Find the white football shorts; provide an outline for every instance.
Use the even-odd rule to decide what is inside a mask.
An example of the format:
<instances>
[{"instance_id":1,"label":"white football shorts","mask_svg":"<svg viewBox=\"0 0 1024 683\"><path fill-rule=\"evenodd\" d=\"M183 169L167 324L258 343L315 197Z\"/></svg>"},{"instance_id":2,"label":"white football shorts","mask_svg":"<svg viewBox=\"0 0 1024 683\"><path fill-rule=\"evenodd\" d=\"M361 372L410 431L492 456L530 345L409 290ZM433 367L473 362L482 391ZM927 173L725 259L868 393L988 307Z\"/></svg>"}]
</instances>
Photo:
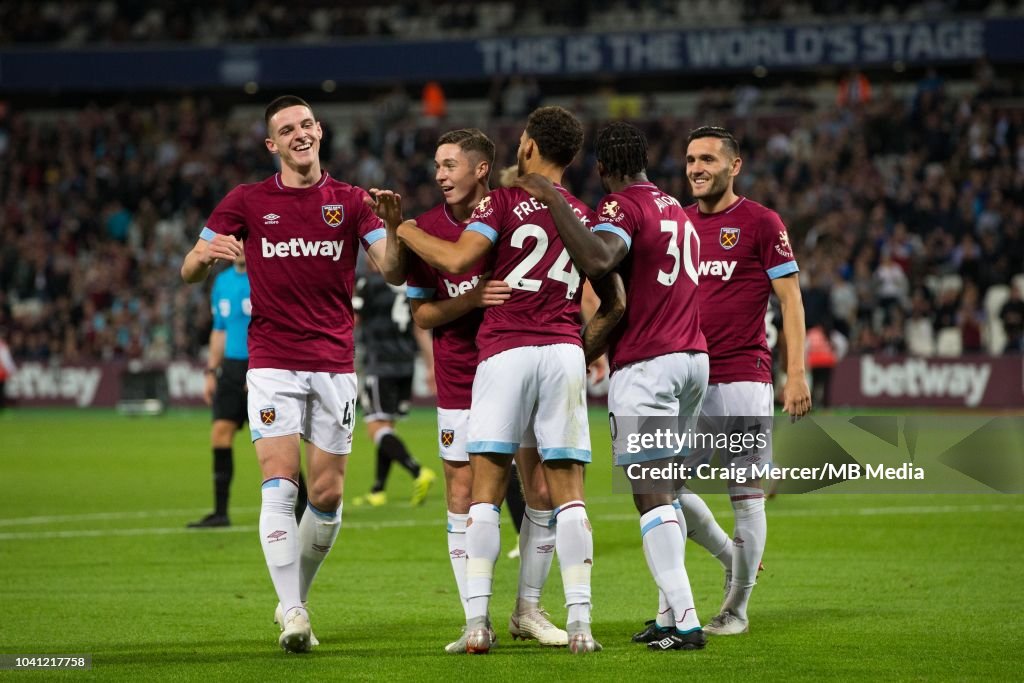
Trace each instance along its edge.
<instances>
[{"instance_id":1,"label":"white football shorts","mask_svg":"<svg viewBox=\"0 0 1024 683\"><path fill-rule=\"evenodd\" d=\"M681 352L664 355L630 364L615 371L611 376L608 397L608 406L612 425L613 449L616 465L622 466L665 458L673 454L665 451L651 450L629 453L627 448L628 438L639 424L638 418L653 416L698 416L708 387L709 357L704 353Z\"/></svg>"},{"instance_id":2,"label":"white football shorts","mask_svg":"<svg viewBox=\"0 0 1024 683\"><path fill-rule=\"evenodd\" d=\"M439 455L444 460L455 462L469 462L469 455L466 448L470 417L470 409L453 409L437 408ZM519 446L523 448L536 448L536 439L534 435L534 426L532 418L521 438Z\"/></svg>"},{"instance_id":3,"label":"white football shorts","mask_svg":"<svg viewBox=\"0 0 1024 683\"><path fill-rule=\"evenodd\" d=\"M710 385L701 410L702 431L738 433L763 433L766 448L756 448L735 453L720 452L721 463L742 461L743 466L770 464L772 459L771 418L774 414L774 393L771 383L740 381L742 382L719 383ZM686 464L695 467L711 459L713 451L705 449L688 456Z\"/></svg>"},{"instance_id":4,"label":"white football shorts","mask_svg":"<svg viewBox=\"0 0 1024 683\"><path fill-rule=\"evenodd\" d=\"M249 370L246 376L248 388L248 415L253 442L261 438L298 434L306 441L329 453L344 455L351 453L357 394L357 381L355 373L331 373L260 368Z\"/></svg>"},{"instance_id":5,"label":"white football shorts","mask_svg":"<svg viewBox=\"0 0 1024 683\"><path fill-rule=\"evenodd\" d=\"M467 448L468 453L497 453L513 455L521 444L527 445L522 437L533 420L536 443L542 460L567 459L586 463L592 461L586 398L586 367L582 348L571 343L542 346L517 347L492 356L479 364L474 381Z\"/></svg>"}]
</instances>

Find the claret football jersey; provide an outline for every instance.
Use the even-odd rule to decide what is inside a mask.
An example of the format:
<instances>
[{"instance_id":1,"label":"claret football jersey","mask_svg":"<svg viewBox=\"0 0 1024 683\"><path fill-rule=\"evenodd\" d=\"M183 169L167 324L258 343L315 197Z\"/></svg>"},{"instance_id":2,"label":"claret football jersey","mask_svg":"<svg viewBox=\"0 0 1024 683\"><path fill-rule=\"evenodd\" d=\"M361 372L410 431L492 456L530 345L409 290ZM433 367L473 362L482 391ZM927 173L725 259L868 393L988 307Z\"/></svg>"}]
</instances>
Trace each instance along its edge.
<instances>
[{"instance_id":1,"label":"claret football jersey","mask_svg":"<svg viewBox=\"0 0 1024 683\"><path fill-rule=\"evenodd\" d=\"M751 200L741 197L727 209L713 214L702 214L696 205L688 206L686 210L700 237L699 294L701 309L701 325L707 341L710 358L710 384L746 381L771 383L771 353L766 340L765 319L773 280L799 271L786 229L777 213Z\"/></svg>"},{"instance_id":2,"label":"claret football jersey","mask_svg":"<svg viewBox=\"0 0 1024 683\"><path fill-rule=\"evenodd\" d=\"M216 232L243 239L251 290L252 315L249 330L249 367L322 372L354 372L354 358L352 298L358 242L367 247L387 235L382 222L364 202L366 191L333 179L325 171L320 182L305 189L284 186L279 173L261 182L237 186L214 208L200 237L210 240Z\"/></svg>"},{"instance_id":3,"label":"claret football jersey","mask_svg":"<svg viewBox=\"0 0 1024 683\"><path fill-rule=\"evenodd\" d=\"M511 298L502 305L486 309L477 340L480 361L511 348L567 343L582 346L580 308L583 281L563 245L553 220L546 206L521 188L498 188L481 200L471 216L467 230L479 232L494 242L492 278L503 280L513 289ZM587 227L593 226L593 215L588 207L561 187L555 185Z\"/></svg>"},{"instance_id":4,"label":"claret football jersey","mask_svg":"<svg viewBox=\"0 0 1024 683\"><path fill-rule=\"evenodd\" d=\"M596 231L610 231L622 238L630 250L617 269L623 279L627 295L627 305L623 318L613 332L609 344L610 359L614 368L666 354L682 352L707 352L707 347L700 325L699 304L697 298L697 274L699 246L697 234L677 200L658 189L653 183L632 184L619 192L608 194L598 206Z\"/></svg>"}]
</instances>

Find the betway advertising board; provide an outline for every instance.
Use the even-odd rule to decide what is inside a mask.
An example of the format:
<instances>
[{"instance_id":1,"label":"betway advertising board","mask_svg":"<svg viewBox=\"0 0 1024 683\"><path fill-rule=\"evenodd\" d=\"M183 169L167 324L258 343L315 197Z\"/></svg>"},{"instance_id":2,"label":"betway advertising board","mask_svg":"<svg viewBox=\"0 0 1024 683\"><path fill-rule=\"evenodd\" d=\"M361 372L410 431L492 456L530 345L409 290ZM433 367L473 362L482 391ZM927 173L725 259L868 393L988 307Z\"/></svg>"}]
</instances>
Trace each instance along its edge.
<instances>
[{"instance_id":1,"label":"betway advertising board","mask_svg":"<svg viewBox=\"0 0 1024 683\"><path fill-rule=\"evenodd\" d=\"M6 393L9 401L16 406L37 407L114 407L122 398L124 382L135 372L161 373L166 383L166 397L171 405L203 405L204 366L188 362L175 362L165 366L133 368L127 364L114 362L76 365L56 365L47 363L23 362L6 383Z\"/></svg>"},{"instance_id":2,"label":"betway advertising board","mask_svg":"<svg viewBox=\"0 0 1024 683\"><path fill-rule=\"evenodd\" d=\"M1017 356L968 356L953 358L934 358L864 355L844 358L835 368L831 384L830 403L834 406L875 407L949 407L995 409L1024 409L1024 358Z\"/></svg>"}]
</instances>

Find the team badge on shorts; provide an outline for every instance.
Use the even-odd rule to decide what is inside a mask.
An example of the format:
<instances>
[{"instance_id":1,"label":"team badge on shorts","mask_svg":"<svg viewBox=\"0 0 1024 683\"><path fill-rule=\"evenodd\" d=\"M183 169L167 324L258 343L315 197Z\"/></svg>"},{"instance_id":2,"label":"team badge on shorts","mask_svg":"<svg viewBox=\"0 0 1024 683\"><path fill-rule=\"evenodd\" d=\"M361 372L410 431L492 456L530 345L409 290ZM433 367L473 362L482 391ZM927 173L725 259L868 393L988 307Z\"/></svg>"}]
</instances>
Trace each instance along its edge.
<instances>
[{"instance_id":1,"label":"team badge on shorts","mask_svg":"<svg viewBox=\"0 0 1024 683\"><path fill-rule=\"evenodd\" d=\"M276 410L274 406L269 406L260 409L260 416L261 422L265 425L272 425L276 419Z\"/></svg>"},{"instance_id":2,"label":"team badge on shorts","mask_svg":"<svg viewBox=\"0 0 1024 683\"><path fill-rule=\"evenodd\" d=\"M732 249L737 245L740 237L740 228L732 227L722 227L720 230L720 245L725 249Z\"/></svg>"},{"instance_id":3,"label":"team badge on shorts","mask_svg":"<svg viewBox=\"0 0 1024 683\"><path fill-rule=\"evenodd\" d=\"M322 217L326 224L331 227L338 227L344 221L344 206L340 204L322 205Z\"/></svg>"},{"instance_id":4,"label":"team badge on shorts","mask_svg":"<svg viewBox=\"0 0 1024 683\"><path fill-rule=\"evenodd\" d=\"M445 447L449 447L453 444L454 440L455 434L454 430L450 429L442 429L440 433L441 444Z\"/></svg>"}]
</instances>

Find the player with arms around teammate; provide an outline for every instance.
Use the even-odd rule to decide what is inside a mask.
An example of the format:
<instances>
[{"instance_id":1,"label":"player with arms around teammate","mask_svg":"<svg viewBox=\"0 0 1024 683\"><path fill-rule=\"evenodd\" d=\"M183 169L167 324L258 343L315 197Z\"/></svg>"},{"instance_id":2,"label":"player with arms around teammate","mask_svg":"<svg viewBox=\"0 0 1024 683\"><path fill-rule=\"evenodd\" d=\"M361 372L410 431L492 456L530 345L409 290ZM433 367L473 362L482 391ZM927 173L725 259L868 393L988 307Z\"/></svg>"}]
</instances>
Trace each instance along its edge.
<instances>
[{"instance_id":1,"label":"player with arms around teammate","mask_svg":"<svg viewBox=\"0 0 1024 683\"><path fill-rule=\"evenodd\" d=\"M368 263L368 272L358 278L353 303L358 317L357 338L363 349L363 388L361 399L368 432L376 447L376 475L370 493L353 501L354 505L369 504L377 507L387 502L385 488L392 463L396 463L408 471L415 480L411 503L415 506L423 503L436 475L432 470L421 466L408 450L405 443L395 432L396 422L407 415L412 392L414 368L418 350L422 348L432 368L429 334L413 325L405 286L390 285L372 264Z\"/></svg>"},{"instance_id":2,"label":"player with arms around teammate","mask_svg":"<svg viewBox=\"0 0 1024 683\"><path fill-rule=\"evenodd\" d=\"M700 238L699 294L702 326L710 353L710 385L701 414L710 418L771 416L774 411L770 350L766 342L765 319L771 292L780 300L788 363L783 410L796 420L811 411L811 400L804 369L805 324L797 266L785 226L775 212L735 193L733 185L742 165L737 140L725 129L708 126L690 132L687 151L687 176L697 205L686 208ZM730 540L701 498L687 490L679 497L691 538L722 562L727 576L727 594L721 610L704 629L711 635L733 635L748 631L747 605L765 547L767 527L762 483L749 481L742 486L730 481L729 492L735 515L734 539ZM743 454L744 465L771 463L770 439L768 449Z\"/></svg>"},{"instance_id":3,"label":"player with arms around teammate","mask_svg":"<svg viewBox=\"0 0 1024 683\"><path fill-rule=\"evenodd\" d=\"M500 305L510 298L512 289L500 280L487 279L483 260L459 276L435 269L414 255L409 256L408 292L416 325L432 331L438 403L438 450L443 463L446 487L448 552L463 608L467 609L466 586L466 531L473 477L466 446L473 385L477 364L476 338L483 316L481 308ZM420 228L434 236L454 242L460 237L475 206L489 193L488 180L494 156L494 144L478 129L451 130L439 138L435 156L435 177L445 201L415 219ZM567 632L553 625L540 605L540 595L551 565L556 531L549 523L554 514L541 469L535 466L525 481L527 518L520 536L521 556L517 606L509 622L513 637L535 639L544 646L567 645ZM516 457L536 464L537 456L532 431L528 429ZM447 653L465 653L467 637L465 628L460 638L445 647Z\"/></svg>"},{"instance_id":4,"label":"player with arms around teammate","mask_svg":"<svg viewBox=\"0 0 1024 683\"><path fill-rule=\"evenodd\" d=\"M336 538L340 525L345 466L351 447L357 391L353 365L352 299L357 242L361 240L371 258L392 281L398 258L387 246L386 229L368 205L372 203L366 192L330 177L320 166L319 153L322 130L309 105L298 97L282 96L270 103L265 112L268 151L280 157L281 171L260 183L237 186L217 205L182 267L182 279L193 284L206 278L215 260L235 260L244 249L251 287L252 318L249 330L248 418L263 478L259 533L270 575L280 602L281 647L292 652L306 652L314 643L305 604L309 587ZM292 512L298 492L297 478L300 467L300 440L306 440L309 492L309 509L298 525Z\"/></svg>"},{"instance_id":5,"label":"player with arms around teammate","mask_svg":"<svg viewBox=\"0 0 1024 683\"><path fill-rule=\"evenodd\" d=\"M518 183L550 208L569 254L586 275L598 283L614 270L620 273L626 290L625 314L609 338L612 371L608 399L611 417L697 416L707 388L709 362L697 304L697 237L678 201L660 190L646 176L647 140L641 131L628 123L616 122L599 131L596 144L597 167L606 196L600 202L596 217L601 222L591 230L578 219L569 205L548 181L533 175L520 178ZM657 620L643 639L654 650L688 650L704 648L705 642L684 564L685 527L671 491L634 490L634 502L639 515L644 554L662 600ZM616 465L623 466L663 458L664 453L627 453L624 430L613 442ZM586 338L589 355L599 329L595 329Z\"/></svg>"},{"instance_id":6,"label":"player with arms around teammate","mask_svg":"<svg viewBox=\"0 0 1024 683\"><path fill-rule=\"evenodd\" d=\"M571 652L590 652L601 649L590 633L591 598L590 577L593 560L592 534L583 499L583 467L591 458L585 395L586 369L580 336L580 277L563 247L547 209L519 188L500 188L479 201L466 228L454 243L431 235L407 221L398 228L398 237L428 264L445 273L466 274L489 253L493 259L493 277L512 287L511 297L501 305L486 308L477 339L479 364L473 383L467 445L473 471L472 501L467 522L467 652L488 653L490 645L486 623L496 560L500 551L499 507L506 489L511 460L533 418L540 459L555 512L556 550L559 555L568 610L568 639ZM530 115L517 152L520 173L537 172L557 183L579 150L583 139L582 125L561 107L542 107ZM578 213L590 222L590 211L578 200L560 188Z\"/></svg>"}]
</instances>

